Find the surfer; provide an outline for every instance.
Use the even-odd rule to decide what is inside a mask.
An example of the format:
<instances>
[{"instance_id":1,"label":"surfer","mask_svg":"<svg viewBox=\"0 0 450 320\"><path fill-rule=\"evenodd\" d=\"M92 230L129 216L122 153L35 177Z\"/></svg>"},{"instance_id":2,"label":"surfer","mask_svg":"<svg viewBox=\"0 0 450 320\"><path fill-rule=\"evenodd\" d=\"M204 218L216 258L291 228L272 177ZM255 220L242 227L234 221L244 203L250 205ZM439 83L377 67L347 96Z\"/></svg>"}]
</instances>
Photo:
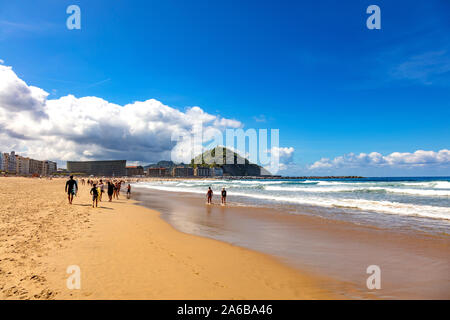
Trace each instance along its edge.
<instances>
[{"instance_id":1,"label":"surfer","mask_svg":"<svg viewBox=\"0 0 450 320\"><path fill-rule=\"evenodd\" d=\"M73 175L71 175L69 180L67 180L65 187L65 192L69 193L68 194L69 205L70 204L72 204L74 193L75 195L78 188L77 181L73 179Z\"/></svg>"},{"instance_id":2,"label":"surfer","mask_svg":"<svg viewBox=\"0 0 450 320\"><path fill-rule=\"evenodd\" d=\"M90 194L94 197L92 198L93 202L92 207L94 207L94 203L95 203L95 207L99 206L98 205L98 200L99 190L94 182L92 189L90 190Z\"/></svg>"}]
</instances>

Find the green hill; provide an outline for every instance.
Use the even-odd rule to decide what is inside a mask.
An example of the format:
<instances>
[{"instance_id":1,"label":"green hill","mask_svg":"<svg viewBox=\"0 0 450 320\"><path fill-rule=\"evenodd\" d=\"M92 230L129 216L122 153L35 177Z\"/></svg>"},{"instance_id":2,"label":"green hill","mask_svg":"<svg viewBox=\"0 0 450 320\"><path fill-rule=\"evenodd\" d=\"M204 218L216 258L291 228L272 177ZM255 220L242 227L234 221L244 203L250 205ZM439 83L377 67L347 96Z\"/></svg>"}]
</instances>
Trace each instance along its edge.
<instances>
[{"instance_id":1,"label":"green hill","mask_svg":"<svg viewBox=\"0 0 450 320\"><path fill-rule=\"evenodd\" d=\"M259 165L252 163L247 159L241 156L237 153L230 150L224 147L217 147L207 151L197 156L191 160L191 167L201 166L218 167L223 168L224 175L233 176L251 176L270 175L270 173ZM222 161L218 161L216 154L219 156L221 150L222 152Z\"/></svg>"}]
</instances>

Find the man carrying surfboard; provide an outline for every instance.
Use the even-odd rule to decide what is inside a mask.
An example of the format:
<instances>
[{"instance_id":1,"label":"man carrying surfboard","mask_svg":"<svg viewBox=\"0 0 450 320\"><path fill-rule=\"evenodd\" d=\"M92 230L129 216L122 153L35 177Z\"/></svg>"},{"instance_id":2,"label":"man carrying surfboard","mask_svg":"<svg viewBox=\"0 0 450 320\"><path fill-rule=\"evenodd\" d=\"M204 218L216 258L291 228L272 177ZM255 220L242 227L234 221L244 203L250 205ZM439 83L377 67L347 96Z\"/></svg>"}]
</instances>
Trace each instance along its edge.
<instances>
[{"instance_id":1,"label":"man carrying surfboard","mask_svg":"<svg viewBox=\"0 0 450 320\"><path fill-rule=\"evenodd\" d=\"M78 189L77 181L73 179L73 175L71 175L69 180L66 183L65 188L65 192L69 193L68 194L69 205L70 204L72 204L74 194L75 194L77 189Z\"/></svg>"}]
</instances>

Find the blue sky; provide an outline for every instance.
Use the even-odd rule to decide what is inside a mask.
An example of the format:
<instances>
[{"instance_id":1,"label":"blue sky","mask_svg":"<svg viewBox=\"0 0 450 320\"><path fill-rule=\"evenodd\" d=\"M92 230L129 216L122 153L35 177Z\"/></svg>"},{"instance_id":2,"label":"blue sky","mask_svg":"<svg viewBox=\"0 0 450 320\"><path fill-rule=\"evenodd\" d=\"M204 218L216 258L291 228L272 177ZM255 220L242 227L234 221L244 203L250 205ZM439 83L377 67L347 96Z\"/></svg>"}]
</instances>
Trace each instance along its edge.
<instances>
[{"instance_id":1,"label":"blue sky","mask_svg":"<svg viewBox=\"0 0 450 320\"><path fill-rule=\"evenodd\" d=\"M412 153L418 150L440 150L450 148L450 2L446 1L248 1L70 1L58 0L36 1L0 1L0 58L27 84L41 88L50 94L47 99L57 99L72 93L75 97L94 96L121 105L153 98L180 110L197 105L207 113L241 121L247 128L280 128L280 145L294 148L292 173L305 173L304 167L322 158L332 159L343 155L375 152L386 155L396 152ZM66 25L66 8L73 3L81 7L81 30L67 30ZM381 30L366 29L366 7L376 3L381 9ZM439 168L425 169L420 173L450 175L448 163ZM375 170L358 170L367 174L393 174L393 170L380 172Z\"/></svg>"}]
</instances>

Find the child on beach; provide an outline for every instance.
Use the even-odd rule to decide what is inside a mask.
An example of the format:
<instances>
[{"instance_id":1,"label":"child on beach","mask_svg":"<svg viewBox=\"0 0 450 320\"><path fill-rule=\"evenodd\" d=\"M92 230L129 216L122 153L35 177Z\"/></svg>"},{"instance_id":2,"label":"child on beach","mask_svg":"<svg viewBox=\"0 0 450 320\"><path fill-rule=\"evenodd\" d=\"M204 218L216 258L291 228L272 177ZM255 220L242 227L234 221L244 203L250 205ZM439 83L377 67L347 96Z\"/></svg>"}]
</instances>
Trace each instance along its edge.
<instances>
[{"instance_id":1,"label":"child on beach","mask_svg":"<svg viewBox=\"0 0 450 320\"><path fill-rule=\"evenodd\" d=\"M95 207L99 206L98 205L98 194L99 194L96 184L93 184L93 186L90 192L90 193L93 197L93 202L92 207L94 207L94 203L95 203Z\"/></svg>"},{"instance_id":2,"label":"child on beach","mask_svg":"<svg viewBox=\"0 0 450 320\"><path fill-rule=\"evenodd\" d=\"M132 185L128 184L127 189L127 199L130 199L131 193L131 186Z\"/></svg>"},{"instance_id":3,"label":"child on beach","mask_svg":"<svg viewBox=\"0 0 450 320\"><path fill-rule=\"evenodd\" d=\"M222 188L221 195L221 201L222 205L226 205L226 199L227 193L225 189L226 188Z\"/></svg>"},{"instance_id":4,"label":"child on beach","mask_svg":"<svg viewBox=\"0 0 450 320\"><path fill-rule=\"evenodd\" d=\"M207 203L210 204L212 203L212 200L213 192L211 188L212 187L209 187L207 193Z\"/></svg>"}]
</instances>

